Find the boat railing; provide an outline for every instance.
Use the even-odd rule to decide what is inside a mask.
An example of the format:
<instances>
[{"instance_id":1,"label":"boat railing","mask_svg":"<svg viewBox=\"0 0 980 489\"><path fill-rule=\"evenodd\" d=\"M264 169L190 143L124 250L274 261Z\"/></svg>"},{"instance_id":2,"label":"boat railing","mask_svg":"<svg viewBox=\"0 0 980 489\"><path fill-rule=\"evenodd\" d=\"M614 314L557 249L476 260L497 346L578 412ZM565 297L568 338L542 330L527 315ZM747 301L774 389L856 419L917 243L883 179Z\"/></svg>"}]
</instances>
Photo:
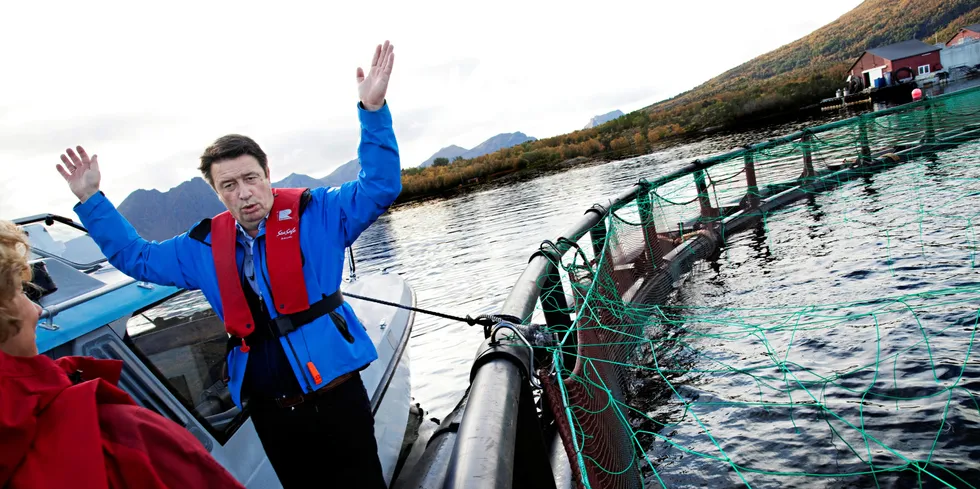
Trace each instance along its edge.
<instances>
[{"instance_id":1,"label":"boat railing","mask_svg":"<svg viewBox=\"0 0 980 489\"><path fill-rule=\"evenodd\" d=\"M661 280L647 280L646 288L670 288L694 259L703 258L726 235L758 222L767 212L813 193L924 154L933 153L980 137L980 125L971 122L980 111L975 105L954 103L980 93L979 87L828 123L703 159L697 159L672 172L650 180L642 180L606 202L593 206L557 240L545 242L531 257L500 309L500 316L527 325L540 313L549 330L562 340L561 347L575 347L575 327L581 304L577 295L570 295L577 305L569 308L564 282L571 280L560 265L567 254L585 255L580 242L588 239L591 265L603 264L610 274L623 258L607 238L618 211L626 208L635 213L645 249L636 260L645 260L645 273L658 275ZM527 348L488 341L481 346L471 372L470 393L447 466L444 488L553 487L553 483L540 485L541 472L550 478L557 466L527 470L528 459L553 461L540 445L533 454L520 446L526 421L520 417L533 397L517 394L527 390L533 375L558 383L561 370L544 364L539 372L528 372ZM575 436L569 436L571 420L558 410L549 416L547 403L542 401L538 430L547 422L558 422L573 475L579 482L590 480L590 487L606 487L585 464ZM619 279L610 293L614 300L630 302L645 294ZM619 479L616 487L637 487L641 482L634 462L632 468L605 480ZM724 169L728 173L724 178L712 177L709 172ZM888 120L904 117L902 125ZM564 357L574 363L575 354ZM847 144L833 144L835 138ZM673 248L663 249L665 241Z\"/></svg>"},{"instance_id":2,"label":"boat railing","mask_svg":"<svg viewBox=\"0 0 980 489\"><path fill-rule=\"evenodd\" d=\"M138 281L130 277L126 276L111 283L106 283L82 292L65 300L49 305L42 304L42 309L39 315L39 327L50 330L57 330L58 326L54 322L54 318L60 313L118 290L134 284L144 288L154 288L151 284ZM58 269L58 281L64 286L66 282L71 282L83 279L96 284L100 284L97 280L84 277L87 273L107 266L107 260L104 256L87 263L78 263L57 254L38 248L32 248L31 252L38 256L40 260L32 260L32 263L52 260L67 265L68 269ZM12 221L16 226L26 226L36 223L43 223L48 226L58 223L63 224L79 232L87 234L87 228L69 218L49 213L19 218Z\"/></svg>"}]
</instances>

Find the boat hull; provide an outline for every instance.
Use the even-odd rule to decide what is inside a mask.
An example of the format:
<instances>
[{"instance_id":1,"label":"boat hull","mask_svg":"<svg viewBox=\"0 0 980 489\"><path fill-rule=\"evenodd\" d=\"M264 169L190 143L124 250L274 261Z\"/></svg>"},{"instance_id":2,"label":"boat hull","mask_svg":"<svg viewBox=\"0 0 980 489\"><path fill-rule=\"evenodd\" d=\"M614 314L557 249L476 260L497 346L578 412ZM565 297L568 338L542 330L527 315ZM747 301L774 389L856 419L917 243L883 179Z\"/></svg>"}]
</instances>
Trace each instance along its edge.
<instances>
[{"instance_id":1,"label":"boat hull","mask_svg":"<svg viewBox=\"0 0 980 489\"><path fill-rule=\"evenodd\" d=\"M375 420L375 434L379 457L387 483L391 484L404 445L411 407L411 384L409 339L414 321L415 312L348 296L347 300L372 339L378 352L378 359L360 374L370 397ZM351 294L408 306L415 306L415 294L402 278L396 275L380 274L356 280L343 289L345 294Z\"/></svg>"}]
</instances>

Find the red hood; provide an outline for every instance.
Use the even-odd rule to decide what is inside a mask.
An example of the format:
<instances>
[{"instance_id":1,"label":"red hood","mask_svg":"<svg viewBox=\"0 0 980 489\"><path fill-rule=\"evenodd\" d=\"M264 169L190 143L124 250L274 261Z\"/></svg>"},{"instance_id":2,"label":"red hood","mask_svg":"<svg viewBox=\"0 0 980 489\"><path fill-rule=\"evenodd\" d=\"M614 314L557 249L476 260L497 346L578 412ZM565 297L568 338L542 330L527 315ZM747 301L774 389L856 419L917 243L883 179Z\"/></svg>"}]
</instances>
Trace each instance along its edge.
<instances>
[{"instance_id":1,"label":"red hood","mask_svg":"<svg viewBox=\"0 0 980 489\"><path fill-rule=\"evenodd\" d=\"M127 487L158 489L244 488L204 449L200 442L181 426L135 404L128 394L117 387L123 363L117 360L99 360L87 357L63 357L56 361L41 355L29 358L15 357L0 352L0 486L8 489L69 487L81 489L104 489Z\"/></svg>"},{"instance_id":2,"label":"red hood","mask_svg":"<svg viewBox=\"0 0 980 489\"><path fill-rule=\"evenodd\" d=\"M84 380L100 378L114 385L118 382L123 362L115 360L99 360L83 357L65 357L55 361L46 356L16 357L0 352L0 438L4 446L0 453L0 486L4 486L11 478L15 470L25 459L31 446L35 444L37 437L47 431L39 421L53 401L67 388L73 385L67 374L79 372ZM127 397L116 401L133 402Z\"/></svg>"}]
</instances>

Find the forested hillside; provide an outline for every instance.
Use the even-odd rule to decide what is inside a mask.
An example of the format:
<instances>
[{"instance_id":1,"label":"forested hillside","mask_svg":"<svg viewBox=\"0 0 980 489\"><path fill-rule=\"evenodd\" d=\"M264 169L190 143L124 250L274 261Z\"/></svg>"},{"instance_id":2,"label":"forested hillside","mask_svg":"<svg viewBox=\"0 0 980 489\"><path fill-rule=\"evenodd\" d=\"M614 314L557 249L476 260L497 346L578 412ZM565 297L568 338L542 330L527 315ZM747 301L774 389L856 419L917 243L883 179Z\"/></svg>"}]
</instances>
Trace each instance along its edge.
<instances>
[{"instance_id":1,"label":"forested hillside","mask_svg":"<svg viewBox=\"0 0 980 489\"><path fill-rule=\"evenodd\" d=\"M847 68L866 49L911 39L919 39L929 43L946 41L963 26L980 22L980 2L973 0L868 0L835 21L794 42L758 57L722 74L687 92L593 128L527 143L479 157L403 174L403 190L399 203L443 194L463 186L485 183L512 173L544 166L554 166L576 157L611 158L643 153L662 140L699 132L711 128L724 128L770 116L791 114L832 94L843 85Z\"/></svg>"}]
</instances>

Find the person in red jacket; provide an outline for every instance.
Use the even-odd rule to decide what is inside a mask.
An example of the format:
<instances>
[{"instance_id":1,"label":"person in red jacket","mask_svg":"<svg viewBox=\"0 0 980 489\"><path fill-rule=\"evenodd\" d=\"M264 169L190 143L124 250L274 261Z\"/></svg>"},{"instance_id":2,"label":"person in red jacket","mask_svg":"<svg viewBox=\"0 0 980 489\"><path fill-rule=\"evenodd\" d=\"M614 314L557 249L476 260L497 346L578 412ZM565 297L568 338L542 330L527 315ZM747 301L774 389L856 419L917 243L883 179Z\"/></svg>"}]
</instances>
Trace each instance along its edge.
<instances>
[{"instance_id":1,"label":"person in red jacket","mask_svg":"<svg viewBox=\"0 0 980 489\"><path fill-rule=\"evenodd\" d=\"M38 353L35 334L40 308L27 297L23 289L32 276L27 259L28 244L23 233L9 221L0 221L0 487L7 489L32 489L65 488L89 489L128 488L152 489L245 488L230 473L214 460L197 439L176 423L135 404L129 395L116 386L122 369L122 361L82 357L64 357L54 360Z\"/></svg>"}]
</instances>

